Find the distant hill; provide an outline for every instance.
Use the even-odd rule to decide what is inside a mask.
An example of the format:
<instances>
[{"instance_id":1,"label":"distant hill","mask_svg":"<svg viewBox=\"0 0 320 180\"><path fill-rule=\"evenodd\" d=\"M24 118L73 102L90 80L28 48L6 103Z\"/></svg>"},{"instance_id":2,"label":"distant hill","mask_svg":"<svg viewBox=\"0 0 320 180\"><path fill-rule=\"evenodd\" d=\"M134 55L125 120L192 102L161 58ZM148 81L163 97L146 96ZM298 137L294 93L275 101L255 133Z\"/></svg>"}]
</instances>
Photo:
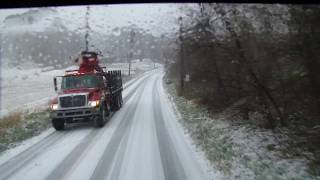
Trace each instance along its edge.
<instances>
[{"instance_id":1,"label":"distant hill","mask_svg":"<svg viewBox=\"0 0 320 180\"><path fill-rule=\"evenodd\" d=\"M10 66L23 66L30 63L26 62L31 61L40 66L53 66L56 68L63 68L73 63L69 60L69 56L79 51L80 47L83 43L81 35L70 31L66 27L62 22L62 21L57 15L57 11L52 8L43 8L39 9L32 9L24 13L7 16L4 20L4 27L2 31L3 36L2 38L3 48L2 59Z\"/></svg>"},{"instance_id":2,"label":"distant hill","mask_svg":"<svg viewBox=\"0 0 320 180\"><path fill-rule=\"evenodd\" d=\"M10 33L8 34L17 33L23 33L27 31L39 32L43 31L48 27L49 27L55 18L57 18L57 12L55 8L43 8L39 9L31 9L28 11L23 13L10 15L6 17L3 21L4 26L5 28L3 29L4 33Z\"/></svg>"},{"instance_id":3,"label":"distant hill","mask_svg":"<svg viewBox=\"0 0 320 180\"><path fill-rule=\"evenodd\" d=\"M64 68L73 64L73 61L69 58L84 48L84 34L79 32L70 31L59 16L59 12L54 8L42 8L40 9L32 9L23 13L11 15L6 17L3 22L5 27L2 30L2 61L9 66L26 66L32 62L38 66L43 67L52 66L56 68ZM103 63L112 62L127 62L129 52L132 45L133 49L133 59L149 58L159 62L161 61L163 47L167 45L168 39L164 37L156 37L140 28L134 25L114 28L113 33L109 34L98 33L92 30L90 34L90 45L93 45L92 50L101 50L104 56ZM130 34L131 30L135 32L134 43L130 45Z\"/></svg>"}]
</instances>

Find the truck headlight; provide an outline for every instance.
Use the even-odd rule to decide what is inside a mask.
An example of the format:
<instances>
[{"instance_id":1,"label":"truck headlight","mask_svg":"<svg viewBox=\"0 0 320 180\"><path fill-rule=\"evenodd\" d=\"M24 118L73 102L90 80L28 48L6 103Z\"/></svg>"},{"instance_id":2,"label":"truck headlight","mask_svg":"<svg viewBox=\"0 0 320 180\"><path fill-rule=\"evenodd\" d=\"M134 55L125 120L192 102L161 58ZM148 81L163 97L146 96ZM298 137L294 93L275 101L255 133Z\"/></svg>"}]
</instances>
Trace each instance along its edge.
<instances>
[{"instance_id":1,"label":"truck headlight","mask_svg":"<svg viewBox=\"0 0 320 180\"><path fill-rule=\"evenodd\" d=\"M97 101L89 101L88 105L92 107L100 106L99 105L99 100L95 100Z\"/></svg>"},{"instance_id":2,"label":"truck headlight","mask_svg":"<svg viewBox=\"0 0 320 180\"><path fill-rule=\"evenodd\" d=\"M51 107L52 110L57 110L58 108L58 104L52 104Z\"/></svg>"}]
</instances>

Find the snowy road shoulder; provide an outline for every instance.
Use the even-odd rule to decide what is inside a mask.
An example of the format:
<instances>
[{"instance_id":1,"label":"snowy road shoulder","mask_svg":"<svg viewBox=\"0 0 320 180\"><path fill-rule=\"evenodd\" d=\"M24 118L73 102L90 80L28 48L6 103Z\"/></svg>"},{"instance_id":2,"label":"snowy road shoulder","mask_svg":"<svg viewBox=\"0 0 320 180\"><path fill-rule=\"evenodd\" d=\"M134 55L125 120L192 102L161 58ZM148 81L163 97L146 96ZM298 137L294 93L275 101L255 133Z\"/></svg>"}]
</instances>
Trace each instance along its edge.
<instances>
[{"instance_id":1,"label":"snowy road shoulder","mask_svg":"<svg viewBox=\"0 0 320 180\"><path fill-rule=\"evenodd\" d=\"M31 147L42 140L47 137L55 131L53 128L50 128L44 131L40 134L24 141L20 143L19 144L17 147L10 149L1 153L0 158L0 165L1 165L9 160L14 157Z\"/></svg>"},{"instance_id":2,"label":"snowy road shoulder","mask_svg":"<svg viewBox=\"0 0 320 180\"><path fill-rule=\"evenodd\" d=\"M188 175L188 179L222 179L222 176L218 170L214 169L211 163L206 159L204 152L200 148L196 146L193 140L184 128L179 122L182 117L177 109L174 102L172 101L171 97L166 91L163 86L162 79L163 75L160 81L157 82L158 90L159 95L161 96L160 100L160 104L166 125L172 139L174 140L176 149L178 153L180 159L184 165L185 171Z\"/></svg>"}]
</instances>

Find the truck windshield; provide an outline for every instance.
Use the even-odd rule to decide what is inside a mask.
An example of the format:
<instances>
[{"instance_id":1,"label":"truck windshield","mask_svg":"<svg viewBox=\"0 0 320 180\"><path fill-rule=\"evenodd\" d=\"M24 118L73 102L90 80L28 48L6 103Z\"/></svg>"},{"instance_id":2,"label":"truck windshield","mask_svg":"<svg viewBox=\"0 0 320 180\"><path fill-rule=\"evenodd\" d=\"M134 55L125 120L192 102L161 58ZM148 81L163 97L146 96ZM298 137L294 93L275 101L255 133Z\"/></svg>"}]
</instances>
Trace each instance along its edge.
<instances>
[{"instance_id":1,"label":"truck windshield","mask_svg":"<svg viewBox=\"0 0 320 180\"><path fill-rule=\"evenodd\" d=\"M98 77L94 75L86 75L82 76L67 76L62 78L61 89L68 89L83 88L98 87L99 85Z\"/></svg>"}]
</instances>

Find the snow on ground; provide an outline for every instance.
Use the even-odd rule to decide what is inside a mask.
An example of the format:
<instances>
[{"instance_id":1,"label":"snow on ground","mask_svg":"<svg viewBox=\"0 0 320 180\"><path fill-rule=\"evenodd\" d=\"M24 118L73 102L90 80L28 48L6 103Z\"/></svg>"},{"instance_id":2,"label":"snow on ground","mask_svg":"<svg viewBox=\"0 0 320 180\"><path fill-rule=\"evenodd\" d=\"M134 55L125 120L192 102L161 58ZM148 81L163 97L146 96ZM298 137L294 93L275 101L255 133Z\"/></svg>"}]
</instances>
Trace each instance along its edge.
<instances>
[{"instance_id":1,"label":"snow on ground","mask_svg":"<svg viewBox=\"0 0 320 180\"><path fill-rule=\"evenodd\" d=\"M41 68L24 69L10 68L4 68L1 72L1 79L2 77L1 86L1 108L0 115L2 116L7 114L13 111L19 111L35 107L43 106L47 105L50 98L54 96L55 92L53 86L53 78L55 75L59 75L63 74L64 70L55 70L44 72L41 71Z\"/></svg>"},{"instance_id":2,"label":"snow on ground","mask_svg":"<svg viewBox=\"0 0 320 180\"><path fill-rule=\"evenodd\" d=\"M65 69L59 69L61 70L46 68L40 68L35 66L29 65L29 67L21 68L10 68L4 65L1 70L0 106L0 117L6 115L11 112L16 111L20 111L29 110L33 111L37 110L42 110L48 107L49 102L56 94L54 90L53 81L53 76L64 75L65 70L77 69L77 66L71 66ZM144 71L153 69L153 63L147 62L137 62L133 61L132 66L132 74L134 74L138 71ZM128 74L128 63L116 63L114 64L107 64L107 70L121 70L124 74Z\"/></svg>"},{"instance_id":3,"label":"snow on ground","mask_svg":"<svg viewBox=\"0 0 320 180\"><path fill-rule=\"evenodd\" d=\"M240 176L245 177L245 179L259 179L263 178L270 179L310 179L307 169L308 160L303 157L285 158L281 156L281 152L277 151L283 144L289 140L279 134L267 129L263 129L255 128L249 125L245 125L240 127L233 127L229 125L230 130L229 131L231 139L235 146L234 145L235 152L241 152L241 155L235 158L235 161L232 165L232 172L234 179ZM249 160L246 162L242 161L246 158Z\"/></svg>"},{"instance_id":4,"label":"snow on ground","mask_svg":"<svg viewBox=\"0 0 320 180\"><path fill-rule=\"evenodd\" d=\"M206 109L189 100L187 100L181 97L171 96L172 101L174 101L181 116L180 121L188 131L191 136L206 154L206 156L211 162L212 166L221 171L221 176L216 179L242 179L246 180L261 179L317 179L308 172L308 158L301 155L291 157L285 154L295 152L285 148L287 143L292 141L277 129L273 131L269 129L259 128L239 118L233 122L222 114L234 114L234 112L225 112L219 115L210 115ZM168 90L173 91L169 87Z\"/></svg>"},{"instance_id":5,"label":"snow on ground","mask_svg":"<svg viewBox=\"0 0 320 180\"><path fill-rule=\"evenodd\" d=\"M40 134L24 141L19 144L19 145L14 148L8 150L2 153L1 152L0 161L0 165L4 163L13 157L26 150L43 139L51 134L55 131L53 128L50 128L44 131Z\"/></svg>"},{"instance_id":6,"label":"snow on ground","mask_svg":"<svg viewBox=\"0 0 320 180\"><path fill-rule=\"evenodd\" d=\"M127 143L123 158L124 162L121 167L118 178L123 180L138 179L156 179L160 180L164 179L164 173L163 166L161 162L160 151L158 142L156 134L155 122L152 104L153 98L149 98L153 96L152 95L153 86L156 76L153 76L151 80L148 81L142 90L144 94L137 101L137 107L135 112L132 117L132 127L128 135ZM143 162L137 168L137 162L141 162L143 158ZM110 173L109 179L114 179ZM116 170L117 167L115 163L113 167ZM121 155L119 154L119 160Z\"/></svg>"},{"instance_id":7,"label":"snow on ground","mask_svg":"<svg viewBox=\"0 0 320 180\"><path fill-rule=\"evenodd\" d=\"M161 104L162 108L165 112L166 117L165 118L166 122L171 129L170 133L171 133L173 138L175 138L177 143L177 148L182 147L188 147L188 149L180 149L180 158L188 160L183 162L187 164L186 167L190 168L185 171L191 174L188 176L197 175L194 171L199 171L203 170L206 171L202 174L208 176L204 179L222 179L222 175L208 160L205 156L204 152L198 147L195 145L194 141L179 122L183 118L177 108L171 96L165 90L161 84L159 90L162 96L160 99L164 101ZM198 162L200 166L197 167L202 169L200 170L195 170L192 165L194 161ZM192 162L192 159L187 157L190 153L194 154L195 159ZM190 179L199 179L196 176Z\"/></svg>"},{"instance_id":8,"label":"snow on ground","mask_svg":"<svg viewBox=\"0 0 320 180\"><path fill-rule=\"evenodd\" d=\"M91 128L83 128L76 131L66 134L56 143L51 146L49 150L33 159L31 163L29 163L25 166L23 168L21 171L15 172L13 179L45 179L52 169L51 168L56 166L69 155L69 154L89 133L93 131L93 129ZM41 170L39 171L39 167L41 167Z\"/></svg>"}]
</instances>

